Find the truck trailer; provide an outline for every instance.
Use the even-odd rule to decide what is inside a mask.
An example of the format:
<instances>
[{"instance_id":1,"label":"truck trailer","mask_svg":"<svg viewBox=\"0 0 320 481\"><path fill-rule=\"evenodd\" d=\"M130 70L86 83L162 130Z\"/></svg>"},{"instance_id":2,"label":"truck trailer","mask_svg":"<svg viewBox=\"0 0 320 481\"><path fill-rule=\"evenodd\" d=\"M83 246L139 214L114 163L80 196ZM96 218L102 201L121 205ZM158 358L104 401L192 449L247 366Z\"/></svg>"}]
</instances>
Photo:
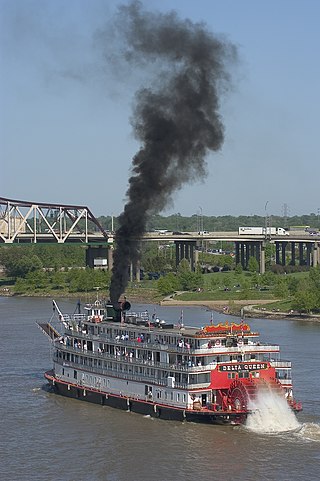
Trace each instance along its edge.
<instances>
[{"instance_id":1,"label":"truck trailer","mask_svg":"<svg viewBox=\"0 0 320 481\"><path fill-rule=\"evenodd\" d=\"M262 227L239 227L239 235L289 235L289 232L284 229L285 228L279 227L266 227L268 228Z\"/></svg>"}]
</instances>

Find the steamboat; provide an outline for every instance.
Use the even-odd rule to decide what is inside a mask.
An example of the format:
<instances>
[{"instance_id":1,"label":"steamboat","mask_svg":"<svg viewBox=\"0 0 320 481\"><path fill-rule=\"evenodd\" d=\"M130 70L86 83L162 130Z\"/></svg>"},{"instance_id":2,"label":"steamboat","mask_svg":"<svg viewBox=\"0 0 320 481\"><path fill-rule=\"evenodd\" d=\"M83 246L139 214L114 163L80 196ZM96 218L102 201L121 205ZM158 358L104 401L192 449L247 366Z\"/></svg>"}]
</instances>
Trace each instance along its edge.
<instances>
[{"instance_id":1,"label":"steamboat","mask_svg":"<svg viewBox=\"0 0 320 481\"><path fill-rule=\"evenodd\" d=\"M83 313L63 314L54 300L53 307L63 329L54 327L52 319L47 323L37 323L44 333L49 337L53 347L53 369L44 374L54 392L68 397L134 412L162 419L218 424L243 424L251 411L256 397L260 394L271 392L285 399L293 411L302 410L301 404L295 401L293 395L290 361L280 360L280 346L261 342L257 332L253 332L247 323L222 323L215 325L212 321L202 328L184 326L182 318L177 325L149 315L147 311L138 313L130 311L131 305L126 299L116 307L97 298L94 303L86 305Z\"/></svg>"}]
</instances>

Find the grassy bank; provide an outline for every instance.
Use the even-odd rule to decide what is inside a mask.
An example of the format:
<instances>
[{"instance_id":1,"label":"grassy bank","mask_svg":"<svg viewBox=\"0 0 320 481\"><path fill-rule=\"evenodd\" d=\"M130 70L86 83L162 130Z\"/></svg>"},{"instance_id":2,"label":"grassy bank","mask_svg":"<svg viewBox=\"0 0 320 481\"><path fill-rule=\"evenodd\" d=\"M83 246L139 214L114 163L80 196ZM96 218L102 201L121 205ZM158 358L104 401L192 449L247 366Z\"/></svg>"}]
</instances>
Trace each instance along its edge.
<instances>
[{"instance_id":1,"label":"grassy bank","mask_svg":"<svg viewBox=\"0 0 320 481\"><path fill-rule=\"evenodd\" d=\"M305 272L284 275L269 273L262 275L255 273L243 272L239 274L234 271L212 273L203 275L198 279L200 283L198 287L176 289L174 293L171 287L165 293L161 291L157 280L147 280L129 283L125 293L130 302L153 303L158 303L167 298L179 305L191 303L195 305L214 305L218 311L228 305L229 312L239 313L241 308L249 304L253 305L268 304L268 309L279 312L289 313L291 311L319 313L319 294L320 272L318 268L309 273ZM58 298L66 297L80 299L85 303L95 298L98 286L101 298L109 298L110 273L106 272L89 270L74 270L64 272L38 272L30 273L24 278L0 280L0 295L7 295L32 296ZM300 295L301 301L301 308L297 306L297 299ZM306 301L313 301L313 306L309 307ZM171 274L171 280L175 276ZM261 311L265 308L259 307Z\"/></svg>"}]
</instances>

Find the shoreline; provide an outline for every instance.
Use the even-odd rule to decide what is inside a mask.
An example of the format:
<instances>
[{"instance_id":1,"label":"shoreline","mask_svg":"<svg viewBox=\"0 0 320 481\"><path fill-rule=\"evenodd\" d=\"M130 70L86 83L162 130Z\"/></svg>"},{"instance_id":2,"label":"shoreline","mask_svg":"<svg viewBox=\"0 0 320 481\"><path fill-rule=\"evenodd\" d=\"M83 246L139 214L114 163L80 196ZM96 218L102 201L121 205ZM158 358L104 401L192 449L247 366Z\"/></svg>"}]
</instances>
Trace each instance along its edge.
<instances>
[{"instance_id":1,"label":"shoreline","mask_svg":"<svg viewBox=\"0 0 320 481\"><path fill-rule=\"evenodd\" d=\"M258 305L265 305L275 301L265 300L245 300L241 301L233 300L233 304L232 308L225 302L220 300L210 301L181 301L171 298L166 298L158 303L162 306L201 306L221 313L240 316L242 311L245 318L257 318L279 320L287 320L313 322L320 322L320 315L313 315L294 313L267 310L267 308L254 308Z\"/></svg>"},{"instance_id":2,"label":"shoreline","mask_svg":"<svg viewBox=\"0 0 320 481\"><path fill-rule=\"evenodd\" d=\"M309 315L304 313L300 314L296 312L292 313L269 310L263 306L261 309L254 307L258 305L267 305L275 300L232 300L232 306L230 306L230 301L216 300L187 301L178 299L171 296L166 297L161 300L157 299L152 299L140 295L136 296L131 294L130 298L132 302L150 304L157 304L161 306L172 307L176 306L195 307L204 307L211 310L228 315L239 316L244 315L245 318L255 318L279 320L288 320L308 322L320 322L320 315ZM47 293L30 295L17 295L10 292L0 292L0 297L21 297L48 298L70 298L79 299L83 302L90 302L89 298L94 297L95 293L91 295L80 293L60 293L55 296L51 293Z\"/></svg>"}]
</instances>

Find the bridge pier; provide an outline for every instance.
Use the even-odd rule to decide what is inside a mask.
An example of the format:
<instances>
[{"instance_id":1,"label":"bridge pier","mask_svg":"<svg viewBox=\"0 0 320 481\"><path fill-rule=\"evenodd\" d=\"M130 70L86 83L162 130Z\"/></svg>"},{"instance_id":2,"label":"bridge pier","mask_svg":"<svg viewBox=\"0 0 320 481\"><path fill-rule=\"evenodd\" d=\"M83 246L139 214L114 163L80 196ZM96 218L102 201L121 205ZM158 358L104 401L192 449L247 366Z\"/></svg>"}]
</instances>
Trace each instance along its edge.
<instances>
[{"instance_id":1,"label":"bridge pier","mask_svg":"<svg viewBox=\"0 0 320 481\"><path fill-rule=\"evenodd\" d=\"M320 261L320 250L318 242L307 242L302 240L300 241L290 241L290 251L291 257L289 265L296 266L296 257L298 254L298 264L301 266L314 267L318 265ZM284 266L287 264L286 253L286 249L289 242L285 241L275 241L276 249L276 264Z\"/></svg>"},{"instance_id":2,"label":"bridge pier","mask_svg":"<svg viewBox=\"0 0 320 481\"><path fill-rule=\"evenodd\" d=\"M300 266L304 265L304 261L303 248L303 242L299 242L298 246L299 252L299 264Z\"/></svg>"},{"instance_id":3,"label":"bridge pier","mask_svg":"<svg viewBox=\"0 0 320 481\"><path fill-rule=\"evenodd\" d=\"M286 264L286 249L288 242L286 241L277 241L275 242L276 248L276 264L279 265L285 266Z\"/></svg>"},{"instance_id":4,"label":"bridge pier","mask_svg":"<svg viewBox=\"0 0 320 481\"><path fill-rule=\"evenodd\" d=\"M107 252L108 256L108 270L111 271L113 267L113 259L114 251L113 247L110 246L108 249L108 254Z\"/></svg>"},{"instance_id":5,"label":"bridge pier","mask_svg":"<svg viewBox=\"0 0 320 481\"><path fill-rule=\"evenodd\" d=\"M296 253L295 246L295 242L291 242L291 260L290 264L294 266L296 262L296 257L295 259Z\"/></svg>"},{"instance_id":6,"label":"bridge pier","mask_svg":"<svg viewBox=\"0 0 320 481\"><path fill-rule=\"evenodd\" d=\"M265 273L265 243L263 242L261 242L260 249L260 273L263 274Z\"/></svg>"},{"instance_id":7,"label":"bridge pier","mask_svg":"<svg viewBox=\"0 0 320 481\"><path fill-rule=\"evenodd\" d=\"M320 245L319 243L315 243L314 245L313 252L313 267L316 267L320 262Z\"/></svg>"},{"instance_id":8,"label":"bridge pier","mask_svg":"<svg viewBox=\"0 0 320 481\"><path fill-rule=\"evenodd\" d=\"M97 245L99 246L88 246L86 250L86 266L92 268L96 267L99 264L94 264L97 259L103 260L107 260L105 266L103 262L101 262L101 266L99 265L100 267L104 267L109 269L109 248L101 245Z\"/></svg>"},{"instance_id":9,"label":"bridge pier","mask_svg":"<svg viewBox=\"0 0 320 481\"><path fill-rule=\"evenodd\" d=\"M139 283L141 280L140 270L141 268L140 261L138 260L135 265L131 261L130 266L130 282L133 282L134 280Z\"/></svg>"},{"instance_id":10,"label":"bridge pier","mask_svg":"<svg viewBox=\"0 0 320 481\"><path fill-rule=\"evenodd\" d=\"M265 272L265 248L264 241L235 241L236 259L236 265L240 263L243 269L247 269L248 267L250 257L255 257L259 265L260 274Z\"/></svg>"},{"instance_id":11,"label":"bridge pier","mask_svg":"<svg viewBox=\"0 0 320 481\"><path fill-rule=\"evenodd\" d=\"M187 259L185 260L189 261L191 271L195 271L195 260L196 256L195 253L196 241L187 241L183 240L183 241L178 240L180 241L175 241L176 251L176 266L177 268L182 260L183 259Z\"/></svg>"}]
</instances>

